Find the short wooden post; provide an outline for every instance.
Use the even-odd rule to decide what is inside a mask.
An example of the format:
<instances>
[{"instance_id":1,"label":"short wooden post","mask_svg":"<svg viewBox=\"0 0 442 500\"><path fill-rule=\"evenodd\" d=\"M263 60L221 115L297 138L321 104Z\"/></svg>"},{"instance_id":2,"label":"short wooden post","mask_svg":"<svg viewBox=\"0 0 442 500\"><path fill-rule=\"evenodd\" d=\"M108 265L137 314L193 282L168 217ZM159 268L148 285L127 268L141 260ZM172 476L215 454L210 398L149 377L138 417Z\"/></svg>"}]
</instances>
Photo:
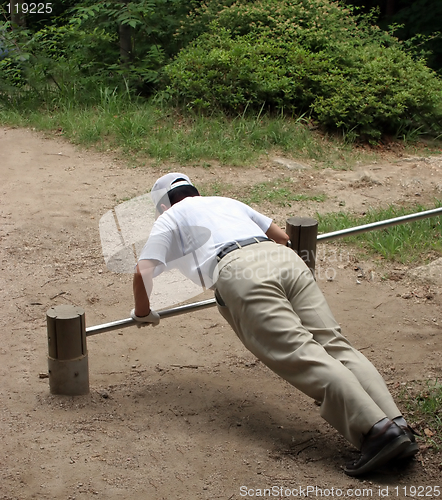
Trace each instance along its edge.
<instances>
[{"instance_id":1,"label":"short wooden post","mask_svg":"<svg viewBox=\"0 0 442 500\"><path fill-rule=\"evenodd\" d=\"M82 308L70 305L61 305L50 308L47 313L48 350L49 348L48 361L50 393L60 395L83 395L89 393L88 355L86 341L85 314Z\"/></svg>"},{"instance_id":2,"label":"short wooden post","mask_svg":"<svg viewBox=\"0 0 442 500\"><path fill-rule=\"evenodd\" d=\"M291 242L291 247L304 261L314 275L315 274L316 249L318 229L318 221L312 218L304 217L292 217L286 220L286 230Z\"/></svg>"}]
</instances>

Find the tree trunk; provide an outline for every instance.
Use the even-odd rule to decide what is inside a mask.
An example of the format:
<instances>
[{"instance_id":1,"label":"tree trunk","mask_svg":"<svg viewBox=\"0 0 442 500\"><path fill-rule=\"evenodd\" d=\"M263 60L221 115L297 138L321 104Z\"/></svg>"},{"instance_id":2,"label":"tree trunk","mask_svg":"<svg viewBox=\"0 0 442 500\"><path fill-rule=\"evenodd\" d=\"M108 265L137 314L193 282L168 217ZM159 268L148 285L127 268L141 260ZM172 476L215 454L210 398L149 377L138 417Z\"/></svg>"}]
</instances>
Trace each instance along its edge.
<instances>
[{"instance_id":1,"label":"tree trunk","mask_svg":"<svg viewBox=\"0 0 442 500\"><path fill-rule=\"evenodd\" d=\"M132 57L132 48L131 31L131 27L126 24L120 24L119 29L120 58L123 64L126 65L131 61Z\"/></svg>"},{"instance_id":2,"label":"tree trunk","mask_svg":"<svg viewBox=\"0 0 442 500\"><path fill-rule=\"evenodd\" d=\"M11 0L10 4L11 12L11 23L13 28L16 27L26 27L26 21L25 14L23 14L22 9L22 4L25 2L22 0Z\"/></svg>"}]
</instances>

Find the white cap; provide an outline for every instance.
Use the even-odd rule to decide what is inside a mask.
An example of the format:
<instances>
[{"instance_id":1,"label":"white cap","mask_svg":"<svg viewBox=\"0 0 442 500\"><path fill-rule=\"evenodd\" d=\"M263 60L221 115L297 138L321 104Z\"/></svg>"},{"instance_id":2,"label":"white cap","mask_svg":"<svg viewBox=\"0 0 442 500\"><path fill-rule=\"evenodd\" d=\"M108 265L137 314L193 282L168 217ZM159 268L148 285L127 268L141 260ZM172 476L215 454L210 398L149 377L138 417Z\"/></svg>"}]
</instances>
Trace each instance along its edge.
<instances>
[{"instance_id":1,"label":"white cap","mask_svg":"<svg viewBox=\"0 0 442 500\"><path fill-rule=\"evenodd\" d=\"M188 185L193 186L188 176L184 174L180 173L168 173L157 180L152 188L151 193L151 197L156 207L164 196L168 192L178 187Z\"/></svg>"}]
</instances>

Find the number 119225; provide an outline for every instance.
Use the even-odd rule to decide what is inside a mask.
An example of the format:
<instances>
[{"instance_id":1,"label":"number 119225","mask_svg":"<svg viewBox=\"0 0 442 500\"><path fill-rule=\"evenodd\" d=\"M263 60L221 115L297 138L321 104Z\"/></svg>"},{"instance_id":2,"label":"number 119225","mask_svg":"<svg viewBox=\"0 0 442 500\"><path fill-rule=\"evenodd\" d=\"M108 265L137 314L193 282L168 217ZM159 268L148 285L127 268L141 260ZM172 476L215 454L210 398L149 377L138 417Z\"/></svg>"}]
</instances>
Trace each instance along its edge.
<instances>
[{"instance_id":1,"label":"number 119225","mask_svg":"<svg viewBox=\"0 0 442 500\"><path fill-rule=\"evenodd\" d=\"M52 13L52 3L8 3L7 7L9 14L48 14Z\"/></svg>"}]
</instances>

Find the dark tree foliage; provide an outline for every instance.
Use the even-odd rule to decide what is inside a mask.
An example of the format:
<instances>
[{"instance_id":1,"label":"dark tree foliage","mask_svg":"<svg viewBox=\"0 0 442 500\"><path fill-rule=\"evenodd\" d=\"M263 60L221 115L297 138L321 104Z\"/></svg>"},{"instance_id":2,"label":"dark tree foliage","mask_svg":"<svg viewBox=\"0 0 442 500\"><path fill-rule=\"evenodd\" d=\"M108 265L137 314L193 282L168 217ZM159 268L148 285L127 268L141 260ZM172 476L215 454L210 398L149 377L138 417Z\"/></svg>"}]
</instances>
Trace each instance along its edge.
<instances>
[{"instance_id":1,"label":"dark tree foliage","mask_svg":"<svg viewBox=\"0 0 442 500\"><path fill-rule=\"evenodd\" d=\"M44 2L47 3L51 3L52 13L27 13L25 16L27 28L33 31L37 31L42 28L49 25L63 25L66 21L66 13L79 2L76 0L57 0L54 2ZM10 20L9 12L14 8L13 6L18 2L10 1L0 1L0 10L3 10L6 14L6 19L1 19L0 21ZM12 5L12 7L8 7L8 3ZM32 3L29 1L28 5Z\"/></svg>"},{"instance_id":2,"label":"dark tree foliage","mask_svg":"<svg viewBox=\"0 0 442 500\"><path fill-rule=\"evenodd\" d=\"M366 13L375 9L377 13L377 24L382 28L388 31L390 26L397 26L394 31L395 36L402 40L416 56L424 56L428 65L442 75L442 0L342 0L346 4L356 6Z\"/></svg>"},{"instance_id":3,"label":"dark tree foliage","mask_svg":"<svg viewBox=\"0 0 442 500\"><path fill-rule=\"evenodd\" d=\"M78 88L77 70L82 80L91 77L108 86L118 86L146 96L154 93L162 67L177 53L180 47L174 34L189 10L191 4L186 0L60 0L55 3L47 2L38 5L50 6L51 13L30 14L28 10L31 3L26 4L26 13L16 22L11 16L11 4L4 0L0 0L0 55L21 56L19 61L10 61L8 66L9 82L14 71L13 83L23 85L28 77L24 73L50 79L59 82L60 78L55 76L55 72L60 73L61 66L65 67L63 81L70 75ZM6 61L0 69L5 74ZM15 12L21 8L12 4ZM0 73L0 85L3 78ZM23 0L12 0L17 3Z\"/></svg>"}]
</instances>

